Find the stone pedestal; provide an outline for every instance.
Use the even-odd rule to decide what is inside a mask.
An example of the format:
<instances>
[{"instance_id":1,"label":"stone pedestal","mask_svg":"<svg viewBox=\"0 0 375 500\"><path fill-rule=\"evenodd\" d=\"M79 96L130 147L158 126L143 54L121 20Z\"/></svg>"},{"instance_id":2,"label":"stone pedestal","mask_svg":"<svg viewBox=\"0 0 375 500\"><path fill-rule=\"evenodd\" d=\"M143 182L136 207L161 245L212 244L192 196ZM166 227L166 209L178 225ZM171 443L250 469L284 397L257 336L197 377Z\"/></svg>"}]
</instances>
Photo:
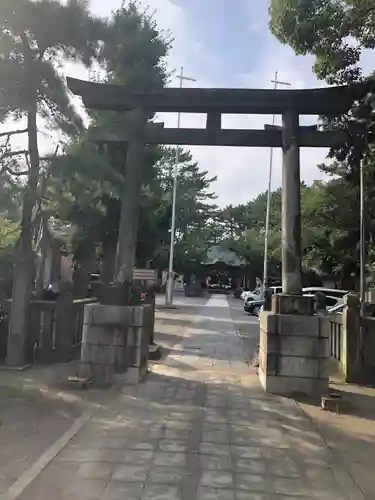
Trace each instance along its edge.
<instances>
[{"instance_id":1,"label":"stone pedestal","mask_svg":"<svg viewBox=\"0 0 375 500\"><path fill-rule=\"evenodd\" d=\"M108 387L114 382L116 374L125 374L124 381L129 377L129 382L139 382L147 373L148 367L149 317L151 310L151 306L127 306L91 304L85 307L81 354L80 377L90 379L92 387Z\"/></svg>"},{"instance_id":2,"label":"stone pedestal","mask_svg":"<svg viewBox=\"0 0 375 500\"><path fill-rule=\"evenodd\" d=\"M259 366L259 379L266 392L289 396L300 394L311 396L321 396L327 391L329 379L329 319L323 316L311 315L312 302L303 297L278 295L274 297L272 311L263 311L260 316L260 343Z\"/></svg>"}]
</instances>

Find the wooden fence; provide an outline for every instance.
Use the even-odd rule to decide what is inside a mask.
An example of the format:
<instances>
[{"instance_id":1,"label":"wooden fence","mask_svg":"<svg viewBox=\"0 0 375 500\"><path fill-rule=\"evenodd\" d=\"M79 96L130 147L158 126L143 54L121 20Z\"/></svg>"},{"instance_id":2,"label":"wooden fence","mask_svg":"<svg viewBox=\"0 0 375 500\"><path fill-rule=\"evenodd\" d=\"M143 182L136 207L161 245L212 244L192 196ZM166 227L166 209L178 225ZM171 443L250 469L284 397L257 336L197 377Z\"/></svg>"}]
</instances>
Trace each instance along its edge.
<instances>
[{"instance_id":1,"label":"wooden fence","mask_svg":"<svg viewBox=\"0 0 375 500\"><path fill-rule=\"evenodd\" d=\"M49 301L39 300L33 300L30 304L30 312L26 348L27 360L29 363L38 362L67 361L75 356L75 351L79 352L79 348L81 343L84 311L84 306L88 304L97 302L97 298L85 298L87 299ZM11 301L4 301L5 314L1 327L1 334L3 337L3 343L9 327L9 312Z\"/></svg>"},{"instance_id":2,"label":"wooden fence","mask_svg":"<svg viewBox=\"0 0 375 500\"><path fill-rule=\"evenodd\" d=\"M336 373L342 372L342 363L344 355L343 350L344 345L343 340L343 318L342 314L337 314L329 317L330 325L330 354L332 362L333 371Z\"/></svg>"},{"instance_id":3,"label":"wooden fence","mask_svg":"<svg viewBox=\"0 0 375 500\"><path fill-rule=\"evenodd\" d=\"M340 378L348 382L356 382L375 383L375 318L371 317L360 317L359 302L355 300L355 296L353 295L345 299L347 304L343 313L328 317L330 324L330 351L332 374L335 378Z\"/></svg>"}]
</instances>

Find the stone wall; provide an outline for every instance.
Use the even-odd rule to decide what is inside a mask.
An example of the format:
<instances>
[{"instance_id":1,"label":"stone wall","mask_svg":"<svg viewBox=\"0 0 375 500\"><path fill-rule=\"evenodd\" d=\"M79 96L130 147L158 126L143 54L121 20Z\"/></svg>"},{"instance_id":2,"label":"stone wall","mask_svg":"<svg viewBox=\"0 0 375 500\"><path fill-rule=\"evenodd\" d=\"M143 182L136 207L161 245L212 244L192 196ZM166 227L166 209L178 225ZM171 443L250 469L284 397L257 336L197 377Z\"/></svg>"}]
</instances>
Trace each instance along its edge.
<instances>
[{"instance_id":1,"label":"stone wall","mask_svg":"<svg viewBox=\"0 0 375 500\"><path fill-rule=\"evenodd\" d=\"M264 310L260 316L260 335L259 378L262 385L267 392L285 395L291 395L299 393L315 396L324 394L328 390L329 368L329 322L327 317L314 315L278 314Z\"/></svg>"},{"instance_id":2,"label":"stone wall","mask_svg":"<svg viewBox=\"0 0 375 500\"><path fill-rule=\"evenodd\" d=\"M94 304L85 307L84 323L82 339L80 377L89 379L94 387L107 387L115 381L116 374L126 374L123 381L138 382L147 374L148 364L148 350L150 331L150 317L152 313L152 306L126 306Z\"/></svg>"}]
</instances>

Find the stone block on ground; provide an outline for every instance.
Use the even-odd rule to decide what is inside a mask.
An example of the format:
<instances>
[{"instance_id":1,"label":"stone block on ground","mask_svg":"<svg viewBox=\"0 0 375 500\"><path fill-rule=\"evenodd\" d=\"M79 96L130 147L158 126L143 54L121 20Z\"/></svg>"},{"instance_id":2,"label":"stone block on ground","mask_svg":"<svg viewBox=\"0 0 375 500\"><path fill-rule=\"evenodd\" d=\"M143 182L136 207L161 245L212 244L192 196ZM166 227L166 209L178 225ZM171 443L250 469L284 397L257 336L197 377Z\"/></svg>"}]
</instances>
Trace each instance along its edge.
<instances>
[{"instance_id":1,"label":"stone block on ground","mask_svg":"<svg viewBox=\"0 0 375 500\"><path fill-rule=\"evenodd\" d=\"M125 306L94 304L86 305L81 350L81 362L80 377L89 379L93 387L106 387L112 383L115 374L126 372L129 366L136 368L138 375L131 378L136 379L142 379L148 368L148 351L150 332L150 320L152 316L152 306Z\"/></svg>"},{"instance_id":2,"label":"stone block on ground","mask_svg":"<svg viewBox=\"0 0 375 500\"><path fill-rule=\"evenodd\" d=\"M277 314L273 312L263 311L260 317L259 375L260 381L265 391L287 396L296 393L302 393L313 396L320 396L326 392L328 385L330 365L329 354L328 322L325 317L297 314ZM295 296L293 303L299 302Z\"/></svg>"}]
</instances>

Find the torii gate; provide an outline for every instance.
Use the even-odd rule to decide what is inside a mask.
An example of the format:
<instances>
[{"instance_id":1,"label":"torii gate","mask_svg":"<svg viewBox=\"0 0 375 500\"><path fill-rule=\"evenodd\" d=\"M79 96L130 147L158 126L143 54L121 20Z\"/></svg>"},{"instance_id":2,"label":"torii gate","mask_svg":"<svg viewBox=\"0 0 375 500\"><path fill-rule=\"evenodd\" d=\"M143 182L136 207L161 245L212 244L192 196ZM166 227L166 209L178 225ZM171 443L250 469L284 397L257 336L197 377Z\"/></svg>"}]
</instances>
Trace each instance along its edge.
<instances>
[{"instance_id":1,"label":"torii gate","mask_svg":"<svg viewBox=\"0 0 375 500\"><path fill-rule=\"evenodd\" d=\"M103 128L91 129L89 139L99 143L127 144L125 177L126 191L122 200L122 209L116 268L117 281L131 281L133 272L138 223L139 196L128 196L127 193L140 193L142 181L142 161L145 144L209 145L220 146L267 147L281 147L283 151L282 182L282 276L283 294L275 296L272 303L272 312L264 311L260 319L259 379L266 391L286 395L300 392L312 395L323 395L328 388L329 372L329 325L326 319L314 315L312 298L302 296L301 263L300 159L300 147L331 147L345 142L345 133L341 131L318 131L317 127L303 127L299 125L299 115L317 115L336 116L348 112L354 102L364 96L368 90L368 84L307 90L182 89L168 88L153 92L130 92L124 87L113 85L92 83L69 79L68 84L71 90L82 97L85 105L91 109L133 112L128 127L113 134ZM282 114L282 127L263 130L232 130L222 129L221 118L225 113L236 114ZM156 112L206 113L207 117L206 129L166 129L163 124L148 124L148 118Z\"/></svg>"},{"instance_id":2,"label":"torii gate","mask_svg":"<svg viewBox=\"0 0 375 500\"><path fill-rule=\"evenodd\" d=\"M355 101L366 93L366 84L306 90L290 90L167 88L152 92L130 92L123 86L88 82L68 78L68 86L72 92L82 97L84 104L90 109L126 112L133 111L138 118L125 130L120 130L114 134L101 127L90 130L89 139L97 143L128 144L127 170L131 168L130 162L140 161L144 144L167 144L252 147L282 147L283 153L282 184L282 275L283 293L299 295L301 291L301 230L300 207L300 147L332 147L345 141L345 133L338 131L318 131L316 127L304 127L299 125L299 115L317 115L336 116L346 113ZM223 129L221 125L222 114L282 114L282 127L263 130L237 130ZM207 117L206 129L165 128L163 123L147 124L147 118L156 112L205 113ZM123 261L120 254L118 260L125 269L125 273L128 277L134 263L129 259ZM128 228L133 226L132 207L126 207L123 216L129 220ZM121 250L121 239L125 240L125 247L129 242L130 235L120 235L119 253Z\"/></svg>"}]
</instances>

